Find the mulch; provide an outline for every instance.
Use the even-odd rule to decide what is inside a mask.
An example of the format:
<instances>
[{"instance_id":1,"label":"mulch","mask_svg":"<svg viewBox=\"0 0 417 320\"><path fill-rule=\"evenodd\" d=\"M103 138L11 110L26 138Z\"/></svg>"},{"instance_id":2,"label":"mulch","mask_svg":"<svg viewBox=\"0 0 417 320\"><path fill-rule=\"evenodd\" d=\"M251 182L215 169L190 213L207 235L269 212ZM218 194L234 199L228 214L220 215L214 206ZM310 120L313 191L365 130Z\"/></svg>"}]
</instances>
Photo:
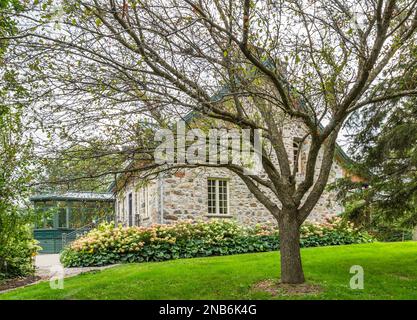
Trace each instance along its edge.
<instances>
[{"instance_id":1,"label":"mulch","mask_svg":"<svg viewBox=\"0 0 417 320\"><path fill-rule=\"evenodd\" d=\"M19 277L10 279L4 280L0 282L0 292L28 285L36 282L42 279L40 276L36 276L32 275L32 276L23 277Z\"/></svg>"},{"instance_id":2,"label":"mulch","mask_svg":"<svg viewBox=\"0 0 417 320\"><path fill-rule=\"evenodd\" d=\"M322 292L322 288L317 285L306 283L296 285L286 284L280 283L279 280L268 279L259 282L255 284L252 288L252 290L256 291L269 292L272 296L283 295L303 295L314 294L312 295L318 294Z\"/></svg>"}]
</instances>

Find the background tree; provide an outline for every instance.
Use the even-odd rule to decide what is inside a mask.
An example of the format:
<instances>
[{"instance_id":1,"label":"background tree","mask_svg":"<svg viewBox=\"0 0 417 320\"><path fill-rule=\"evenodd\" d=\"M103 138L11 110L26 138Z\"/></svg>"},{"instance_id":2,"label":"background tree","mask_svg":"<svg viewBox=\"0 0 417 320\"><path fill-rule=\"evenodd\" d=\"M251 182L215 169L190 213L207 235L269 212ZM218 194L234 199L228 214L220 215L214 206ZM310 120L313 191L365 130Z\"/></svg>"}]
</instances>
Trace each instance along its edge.
<instances>
[{"instance_id":1,"label":"background tree","mask_svg":"<svg viewBox=\"0 0 417 320\"><path fill-rule=\"evenodd\" d=\"M110 183L114 182L114 176L109 174L109 166L114 166L118 160L114 157L101 157L95 158L90 148L73 146L69 149L66 149L52 157L44 157L39 165L43 168L41 175L37 177L37 181L33 183L38 192L56 192L83 191L106 192ZM123 167L122 162L119 167Z\"/></svg>"},{"instance_id":2,"label":"background tree","mask_svg":"<svg viewBox=\"0 0 417 320\"><path fill-rule=\"evenodd\" d=\"M366 106L387 102L398 103L402 98L416 94L416 58L417 0L337 1L292 0L288 1L174 0L145 0L67 1L35 2L30 11L18 15L24 30L13 41L14 62L26 71L31 85L31 96L34 101L34 118L41 120L42 127L52 137L44 147L43 154L54 153L75 142L91 149L95 157L117 155L123 160L139 161L153 158L153 147L147 138L152 128L142 123L151 122L154 129L168 127L171 119L179 119L191 111L204 118L220 120L235 128L262 129L266 140L263 151L262 165L265 175L244 175L242 166L232 164L220 165L240 176L249 189L277 220L280 229L281 281L285 283L300 283L304 281L299 248L299 228L316 204L325 188L332 165L336 139L344 123L352 113ZM285 147L284 126L295 121L302 125L309 146L305 176L299 179ZM130 170L139 173L146 169L156 172L175 169L180 166L162 166L158 168L152 164L143 167L131 166ZM194 167L208 164L180 165ZM112 174L121 168L112 168Z\"/></svg>"},{"instance_id":3,"label":"background tree","mask_svg":"<svg viewBox=\"0 0 417 320\"><path fill-rule=\"evenodd\" d=\"M393 237L392 232L387 233L387 229L410 232L413 227L417 225L417 212L416 208L417 194L417 153L416 149L417 143L417 107L416 98L413 97L397 104L387 103L380 105L378 109L370 108L352 118L349 124L356 133L351 148L356 160L352 170L357 172L367 180L356 184L346 180L338 185L341 199L345 202L347 209L346 213L349 218L366 227L378 231L383 239Z\"/></svg>"},{"instance_id":4,"label":"background tree","mask_svg":"<svg viewBox=\"0 0 417 320\"><path fill-rule=\"evenodd\" d=\"M7 61L2 60L7 51L7 41L0 39L0 279L7 277L20 276L25 275L33 271L33 256L38 249L32 238L32 231L29 226L33 218L29 210L24 210L24 201L33 172L32 157L32 146L31 139L25 134L22 117L25 106L17 102L23 99L27 92L19 85L18 73L6 66ZM9 13L24 10L19 1L1 1L0 3L0 38L16 33L16 25L14 20L9 17Z\"/></svg>"}]
</instances>

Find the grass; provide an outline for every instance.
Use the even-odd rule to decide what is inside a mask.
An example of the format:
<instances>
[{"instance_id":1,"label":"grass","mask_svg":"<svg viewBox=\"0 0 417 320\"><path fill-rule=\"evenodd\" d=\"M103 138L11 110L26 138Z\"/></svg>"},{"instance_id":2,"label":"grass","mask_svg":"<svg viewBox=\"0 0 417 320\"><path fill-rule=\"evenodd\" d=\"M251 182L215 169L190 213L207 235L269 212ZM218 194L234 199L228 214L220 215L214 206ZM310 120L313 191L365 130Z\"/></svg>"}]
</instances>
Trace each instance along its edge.
<instances>
[{"instance_id":1,"label":"grass","mask_svg":"<svg viewBox=\"0 0 417 320\"><path fill-rule=\"evenodd\" d=\"M262 280L279 277L279 253L275 252L216 257L188 259L155 263L128 264L112 268L96 273L88 273L66 279L64 290L52 290L46 282L19 289L0 295L0 299L417 299L417 242L403 242L401 243L379 243L302 249L302 255L306 279L313 284L319 284L323 290L317 295L289 296L284 294L273 297L268 292L257 292L252 289L253 285ZM363 267L365 288L361 290L350 289L349 282L352 276L349 272L351 265L359 265Z\"/></svg>"}]
</instances>

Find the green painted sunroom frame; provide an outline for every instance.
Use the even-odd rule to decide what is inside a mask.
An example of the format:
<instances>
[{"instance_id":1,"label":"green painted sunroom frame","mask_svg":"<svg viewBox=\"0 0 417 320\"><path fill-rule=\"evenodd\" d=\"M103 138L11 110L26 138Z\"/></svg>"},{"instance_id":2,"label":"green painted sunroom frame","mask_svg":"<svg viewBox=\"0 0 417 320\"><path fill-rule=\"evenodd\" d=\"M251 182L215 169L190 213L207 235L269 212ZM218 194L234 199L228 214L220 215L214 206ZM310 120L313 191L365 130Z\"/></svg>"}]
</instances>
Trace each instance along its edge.
<instances>
[{"instance_id":1,"label":"green painted sunroom frame","mask_svg":"<svg viewBox=\"0 0 417 320\"><path fill-rule=\"evenodd\" d=\"M59 212L54 213L51 229L74 229L74 228L70 226L70 222L71 214L74 208L81 209L81 212L90 209L84 204L89 203L100 203L102 207L107 211L111 212L114 216L114 199L111 193L73 193L61 194L47 194L37 195L30 198L30 201L34 204L35 208L40 209L44 216L42 220L42 226L36 226L35 229L50 229L46 226L47 220L45 214L48 210L55 209L65 209L65 227L59 225ZM75 203L83 204L80 206L74 206ZM102 206L102 203L110 204L108 206ZM65 202L65 206L61 206L59 205Z\"/></svg>"}]
</instances>

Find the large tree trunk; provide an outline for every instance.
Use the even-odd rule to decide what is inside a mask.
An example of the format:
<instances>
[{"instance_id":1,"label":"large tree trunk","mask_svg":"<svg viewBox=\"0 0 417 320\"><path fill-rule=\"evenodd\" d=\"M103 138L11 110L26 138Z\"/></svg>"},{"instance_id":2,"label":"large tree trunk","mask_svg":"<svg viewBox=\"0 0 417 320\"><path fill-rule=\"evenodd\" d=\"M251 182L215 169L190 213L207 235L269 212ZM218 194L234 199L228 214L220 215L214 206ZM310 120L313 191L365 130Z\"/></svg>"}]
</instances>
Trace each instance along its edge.
<instances>
[{"instance_id":1,"label":"large tree trunk","mask_svg":"<svg viewBox=\"0 0 417 320\"><path fill-rule=\"evenodd\" d=\"M305 281L301 260L300 249L300 236L299 225L296 218L297 212L294 212L283 210L280 218L278 222L279 223L280 245L281 267L281 282L291 284L299 284Z\"/></svg>"}]
</instances>

